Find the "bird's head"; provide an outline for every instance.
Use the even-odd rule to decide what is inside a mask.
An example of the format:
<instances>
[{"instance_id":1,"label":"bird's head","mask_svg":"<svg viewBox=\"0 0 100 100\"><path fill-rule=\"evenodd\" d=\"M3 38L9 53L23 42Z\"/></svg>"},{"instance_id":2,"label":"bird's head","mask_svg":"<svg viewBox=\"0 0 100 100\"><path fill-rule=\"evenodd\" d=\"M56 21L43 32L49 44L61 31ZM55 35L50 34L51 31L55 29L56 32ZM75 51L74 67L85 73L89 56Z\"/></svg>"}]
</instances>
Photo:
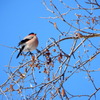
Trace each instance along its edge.
<instances>
[{"instance_id":1,"label":"bird's head","mask_svg":"<svg viewBox=\"0 0 100 100\"><path fill-rule=\"evenodd\" d=\"M36 34L34 33L30 33L29 36L36 36Z\"/></svg>"}]
</instances>

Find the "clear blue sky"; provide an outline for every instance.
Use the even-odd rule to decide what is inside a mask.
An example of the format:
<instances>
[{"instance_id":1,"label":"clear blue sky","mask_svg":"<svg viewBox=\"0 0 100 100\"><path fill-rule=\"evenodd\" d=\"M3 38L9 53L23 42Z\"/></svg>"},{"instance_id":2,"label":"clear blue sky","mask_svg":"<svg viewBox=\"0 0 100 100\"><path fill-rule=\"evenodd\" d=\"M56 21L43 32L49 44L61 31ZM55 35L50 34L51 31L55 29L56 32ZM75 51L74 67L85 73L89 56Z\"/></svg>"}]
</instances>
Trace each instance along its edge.
<instances>
[{"instance_id":1,"label":"clear blue sky","mask_svg":"<svg viewBox=\"0 0 100 100\"><path fill-rule=\"evenodd\" d=\"M38 49L41 49L42 46L44 48L46 45L46 41L47 43L48 38L52 37L57 38L58 33L55 29L48 21L48 19L43 19L39 17L46 17L50 16L50 13L47 11L46 10L42 3L42 0L0 0L0 35L0 44L5 45L12 47L16 47L19 41L25 36L31 32L37 33L37 35L39 39L39 44ZM1 66L0 73L0 77L2 77L0 80L0 84L4 82L7 77L6 73L5 72L7 68L8 67L4 67L7 66L9 62L9 58L10 58L13 51L14 50L3 46L0 46L0 68ZM76 74L76 77L72 77L72 78L67 85L68 86L64 86L68 88L71 87L76 90L76 84L78 84L79 80L77 80L78 77L82 77L83 80L84 79L83 74L84 74L84 77L86 73L82 73L80 75ZM21 57L18 59L15 58L17 54L17 52L16 52L12 61L11 65L15 67L18 66L18 62L23 58ZM100 85L100 79L98 78L96 77L98 74L98 77L100 76L99 71L96 75L94 75L98 88ZM89 87L87 81L84 81L84 83L81 83L81 80L79 84L81 86L83 86L83 84L86 84L85 88L89 88L89 92L91 92ZM96 62L97 66L100 66L100 61L97 59L100 59L100 56L97 56L97 58L95 62L94 60L93 65ZM93 40L95 45L99 45L100 44L100 40L99 42L95 39ZM63 25L58 25L61 26L61 29L66 30L67 30L67 27ZM80 87L79 91L77 92L81 92L81 88L86 92L84 87ZM75 85L70 85L74 82L75 82ZM70 92L74 92L74 90L69 90ZM96 67L96 65L93 66ZM77 81L73 81L74 80L75 80ZM97 39L99 39L98 37ZM66 49L65 47L64 49ZM73 6L73 3L72 4Z\"/></svg>"}]
</instances>

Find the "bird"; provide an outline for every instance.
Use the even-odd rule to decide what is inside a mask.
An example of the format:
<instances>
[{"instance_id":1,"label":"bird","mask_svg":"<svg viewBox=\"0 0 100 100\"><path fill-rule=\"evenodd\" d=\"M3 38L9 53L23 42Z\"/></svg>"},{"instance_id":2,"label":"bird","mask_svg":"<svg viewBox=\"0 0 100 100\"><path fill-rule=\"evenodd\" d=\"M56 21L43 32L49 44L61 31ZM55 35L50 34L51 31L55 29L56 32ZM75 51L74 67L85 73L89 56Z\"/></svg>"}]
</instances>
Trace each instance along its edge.
<instances>
[{"instance_id":1,"label":"bird","mask_svg":"<svg viewBox=\"0 0 100 100\"><path fill-rule=\"evenodd\" d=\"M18 45L19 47L20 45L19 52L16 58L18 58L22 52L30 52L30 54L32 54L31 51L35 50L37 47L39 42L38 41L37 35L35 33L32 33L28 34L28 36L24 37L24 39L19 42Z\"/></svg>"}]
</instances>

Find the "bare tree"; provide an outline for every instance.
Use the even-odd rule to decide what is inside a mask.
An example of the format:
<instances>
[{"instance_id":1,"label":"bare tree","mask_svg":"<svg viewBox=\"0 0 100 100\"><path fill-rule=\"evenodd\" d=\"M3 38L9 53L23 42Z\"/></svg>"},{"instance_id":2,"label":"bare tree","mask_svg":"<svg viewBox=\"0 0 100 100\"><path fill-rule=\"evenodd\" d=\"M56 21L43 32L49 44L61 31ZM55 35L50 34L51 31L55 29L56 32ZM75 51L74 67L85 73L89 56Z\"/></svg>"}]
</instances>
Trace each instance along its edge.
<instances>
[{"instance_id":1,"label":"bare tree","mask_svg":"<svg viewBox=\"0 0 100 100\"><path fill-rule=\"evenodd\" d=\"M42 2L46 9L50 13L49 17L39 17L42 18L47 19L50 24L57 30L57 35L58 36L49 38L47 42L47 46L42 49L34 55L33 55L30 60L26 55L23 55L24 59L19 63L18 67L14 70L13 69L10 65L12 58L13 54L12 55L8 66L8 70L7 74L9 74L9 76L7 80L0 86L0 94L5 98L8 100L14 99L27 100L58 100L56 99L63 100L68 100L78 98L82 98L79 100L92 100L90 99L98 100L100 96L100 85L98 85L98 82L100 82L99 76L100 74L100 64L99 60L100 52L99 44L100 46L100 41L98 37L100 37L100 17L99 13L100 9L100 1L94 0L85 0L87 1L81 0L43 0ZM12 47L10 47L16 50L13 53L15 53L17 49Z\"/></svg>"}]
</instances>

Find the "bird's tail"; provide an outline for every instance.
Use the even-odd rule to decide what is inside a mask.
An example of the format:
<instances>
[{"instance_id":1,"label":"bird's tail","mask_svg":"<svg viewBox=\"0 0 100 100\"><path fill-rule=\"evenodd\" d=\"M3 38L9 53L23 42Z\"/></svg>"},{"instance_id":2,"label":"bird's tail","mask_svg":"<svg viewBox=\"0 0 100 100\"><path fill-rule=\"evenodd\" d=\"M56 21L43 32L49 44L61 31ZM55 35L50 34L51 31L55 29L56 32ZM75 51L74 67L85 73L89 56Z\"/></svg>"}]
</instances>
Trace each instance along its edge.
<instances>
[{"instance_id":1,"label":"bird's tail","mask_svg":"<svg viewBox=\"0 0 100 100\"><path fill-rule=\"evenodd\" d=\"M19 56L22 52L25 46L22 46L22 47L19 52L16 58L20 57Z\"/></svg>"}]
</instances>

